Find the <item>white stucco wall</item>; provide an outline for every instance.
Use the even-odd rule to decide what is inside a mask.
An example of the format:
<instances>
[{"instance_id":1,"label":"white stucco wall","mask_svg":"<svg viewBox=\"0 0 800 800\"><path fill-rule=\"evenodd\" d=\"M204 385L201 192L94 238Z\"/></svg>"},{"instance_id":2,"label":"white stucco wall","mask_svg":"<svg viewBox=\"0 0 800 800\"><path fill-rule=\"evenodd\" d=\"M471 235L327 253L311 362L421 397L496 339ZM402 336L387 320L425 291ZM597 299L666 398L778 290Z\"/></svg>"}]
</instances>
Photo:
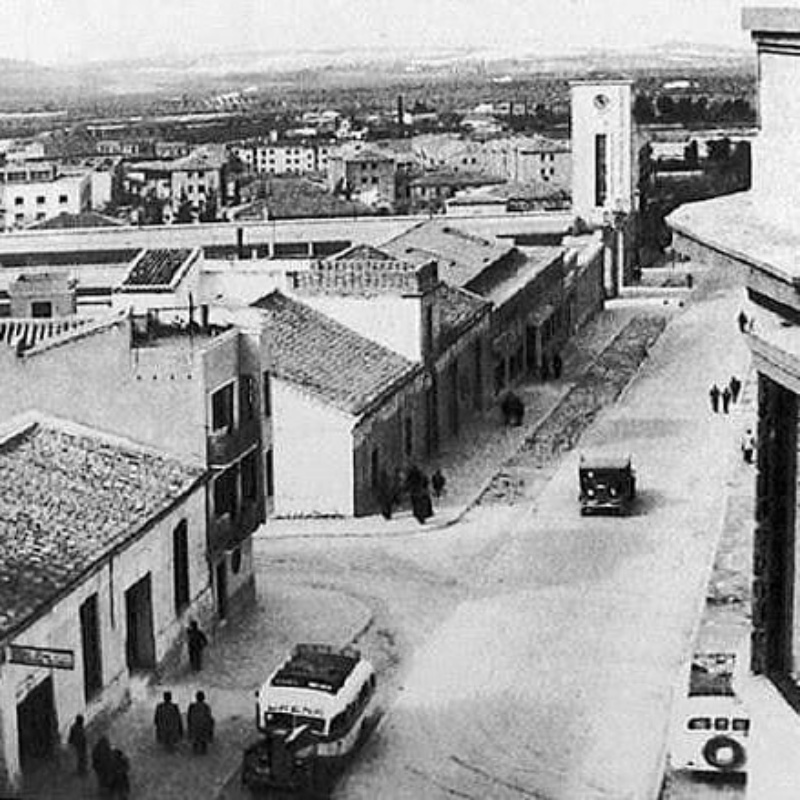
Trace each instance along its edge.
<instances>
[{"instance_id":1,"label":"white stucco wall","mask_svg":"<svg viewBox=\"0 0 800 800\"><path fill-rule=\"evenodd\" d=\"M273 418L274 514L278 516L352 515L354 511L353 427L355 422L354 418L323 403L286 381L273 376L272 383Z\"/></svg>"},{"instance_id":2,"label":"white stucco wall","mask_svg":"<svg viewBox=\"0 0 800 800\"><path fill-rule=\"evenodd\" d=\"M632 208L633 186L632 161L631 86L629 82L588 82L572 84L571 102L572 198L574 213L592 223L602 223L602 209L595 205L595 137L599 134L607 135L607 187L606 208L628 211ZM606 99L602 108L599 99L600 95Z\"/></svg>"},{"instance_id":3,"label":"white stucco wall","mask_svg":"<svg viewBox=\"0 0 800 800\"><path fill-rule=\"evenodd\" d=\"M800 84L800 59L772 53L761 53L759 57L760 71L759 101L761 129L753 144L753 191L766 213L780 223L800 225L800 184L797 179L800 169L800 150L797 146L796 134L800 120L800 93L797 89Z\"/></svg>"},{"instance_id":4,"label":"white stucco wall","mask_svg":"<svg viewBox=\"0 0 800 800\"><path fill-rule=\"evenodd\" d=\"M31 691L51 674L59 733L63 742L75 715L82 712L88 722L99 713L120 703L128 686L128 672L126 664L126 615L125 592L149 572L151 576L153 619L156 661L160 661L182 633L189 618L212 604L206 560L205 487L200 485L181 505L161 520L143 536L77 587L45 616L10 640L8 644L69 649L75 652L75 670L50 669L5 663L0 666L0 787L4 771L13 782L19 775L16 706ZM101 633L103 689L87 705L84 694L80 620L79 610L82 603L95 592L98 596L98 611ZM174 601L172 531L183 518L188 522L190 604L180 617L176 616Z\"/></svg>"},{"instance_id":5,"label":"white stucco wall","mask_svg":"<svg viewBox=\"0 0 800 800\"><path fill-rule=\"evenodd\" d=\"M413 361L420 361L422 357L421 297L402 297L398 295L380 295L361 298L331 295L301 295L298 299L369 339L379 343Z\"/></svg>"}]
</instances>

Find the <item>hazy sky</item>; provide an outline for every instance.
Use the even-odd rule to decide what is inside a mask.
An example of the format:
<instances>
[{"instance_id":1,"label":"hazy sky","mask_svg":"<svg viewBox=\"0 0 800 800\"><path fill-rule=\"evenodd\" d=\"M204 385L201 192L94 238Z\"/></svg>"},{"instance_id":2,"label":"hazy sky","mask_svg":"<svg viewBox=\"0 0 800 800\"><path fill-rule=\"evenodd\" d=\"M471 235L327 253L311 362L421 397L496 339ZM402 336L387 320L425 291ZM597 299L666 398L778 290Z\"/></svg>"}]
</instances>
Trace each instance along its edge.
<instances>
[{"instance_id":1,"label":"hazy sky","mask_svg":"<svg viewBox=\"0 0 800 800\"><path fill-rule=\"evenodd\" d=\"M50 63L229 51L237 49L314 49L352 45L414 47L478 45L557 52L570 48L596 45L614 47L644 45L674 40L742 45L748 41L740 28L741 0L0 0L0 56Z\"/></svg>"}]
</instances>

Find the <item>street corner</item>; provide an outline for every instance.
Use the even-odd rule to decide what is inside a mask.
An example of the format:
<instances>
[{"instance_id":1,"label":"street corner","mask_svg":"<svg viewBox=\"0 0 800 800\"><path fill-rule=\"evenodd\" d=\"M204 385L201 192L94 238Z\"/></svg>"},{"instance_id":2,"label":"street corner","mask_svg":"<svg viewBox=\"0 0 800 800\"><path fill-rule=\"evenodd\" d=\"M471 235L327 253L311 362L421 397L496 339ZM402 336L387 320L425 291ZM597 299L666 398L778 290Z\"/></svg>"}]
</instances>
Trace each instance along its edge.
<instances>
[{"instance_id":1,"label":"street corner","mask_svg":"<svg viewBox=\"0 0 800 800\"><path fill-rule=\"evenodd\" d=\"M292 585L282 582L275 582L260 592L259 603L265 607L272 636L280 638L288 647L298 642L317 642L340 646L350 644L372 623L373 612L363 601L351 594L346 593L335 588L310 585Z\"/></svg>"}]
</instances>

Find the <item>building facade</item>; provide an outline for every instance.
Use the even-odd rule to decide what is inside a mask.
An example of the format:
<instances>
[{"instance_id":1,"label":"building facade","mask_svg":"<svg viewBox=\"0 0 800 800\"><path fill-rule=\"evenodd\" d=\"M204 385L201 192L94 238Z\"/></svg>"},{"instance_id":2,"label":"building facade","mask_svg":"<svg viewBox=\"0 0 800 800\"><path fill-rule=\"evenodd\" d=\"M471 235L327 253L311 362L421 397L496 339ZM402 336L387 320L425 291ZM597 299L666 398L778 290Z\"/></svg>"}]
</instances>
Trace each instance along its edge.
<instances>
[{"instance_id":1,"label":"building facade","mask_svg":"<svg viewBox=\"0 0 800 800\"><path fill-rule=\"evenodd\" d=\"M758 390L756 502L752 567L752 629L750 645L750 676L739 688L752 719L748 764L747 796L756 800L789 800L800 795L800 767L794 755L800 745L800 607L798 512L798 399L800 395L800 339L796 329L800 318L798 246L800 239L800 218L797 207L800 160L795 144L795 130L800 121L800 11L796 8L745 8L743 21L757 45L761 130L754 151L752 190L682 207L669 216L676 250L686 256L745 275L746 291L740 327L750 346Z\"/></svg>"},{"instance_id":2,"label":"building facade","mask_svg":"<svg viewBox=\"0 0 800 800\"><path fill-rule=\"evenodd\" d=\"M213 607L206 557L205 468L196 462L181 460L79 426L35 415L17 418L5 428L0 445L0 471L5 489L0 500L1 591L0 642L5 656L0 668L0 786L23 789L26 767L54 755L77 713L89 721L123 703L133 674L152 671L182 645L182 633L190 617L205 621Z\"/></svg>"}]
</instances>

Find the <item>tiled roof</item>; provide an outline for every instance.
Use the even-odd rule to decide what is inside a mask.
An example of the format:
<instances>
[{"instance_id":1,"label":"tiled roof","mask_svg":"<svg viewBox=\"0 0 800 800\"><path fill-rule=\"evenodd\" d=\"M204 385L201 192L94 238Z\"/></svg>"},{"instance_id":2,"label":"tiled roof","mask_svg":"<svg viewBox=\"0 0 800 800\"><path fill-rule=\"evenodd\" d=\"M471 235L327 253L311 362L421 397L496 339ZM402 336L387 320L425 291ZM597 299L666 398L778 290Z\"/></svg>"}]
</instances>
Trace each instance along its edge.
<instances>
[{"instance_id":1,"label":"tiled roof","mask_svg":"<svg viewBox=\"0 0 800 800\"><path fill-rule=\"evenodd\" d=\"M276 376L303 388L350 414L357 415L417 368L414 363L400 355L366 338L306 305L275 291L252 304L267 313Z\"/></svg>"},{"instance_id":2,"label":"tiled roof","mask_svg":"<svg viewBox=\"0 0 800 800\"><path fill-rule=\"evenodd\" d=\"M452 286L464 286L484 270L506 256L515 249L511 246L469 233L454 227L449 223L433 220L422 223L380 246L383 250L397 258L419 264L435 258L439 269L439 277Z\"/></svg>"},{"instance_id":3,"label":"tiled roof","mask_svg":"<svg viewBox=\"0 0 800 800\"><path fill-rule=\"evenodd\" d=\"M449 286L443 283L437 287L435 296L439 312L439 322L440 326L438 344L440 350L444 349L455 340L482 315L489 312L490 306L489 302L467 291Z\"/></svg>"},{"instance_id":4,"label":"tiled roof","mask_svg":"<svg viewBox=\"0 0 800 800\"><path fill-rule=\"evenodd\" d=\"M171 458L106 439L76 426L41 420L0 442L0 573L0 638L30 621L114 549L134 537L147 522L189 491L204 476L203 468L188 465Z\"/></svg>"},{"instance_id":5,"label":"tiled roof","mask_svg":"<svg viewBox=\"0 0 800 800\"><path fill-rule=\"evenodd\" d=\"M357 244L331 257L329 261L355 261L359 260L372 261L397 261L396 257L370 245L362 244Z\"/></svg>"},{"instance_id":6,"label":"tiled roof","mask_svg":"<svg viewBox=\"0 0 800 800\"><path fill-rule=\"evenodd\" d=\"M123 282L122 287L144 287L169 286L180 269L192 253L191 249L150 249L142 252L134 261L128 274Z\"/></svg>"},{"instance_id":7,"label":"tiled roof","mask_svg":"<svg viewBox=\"0 0 800 800\"><path fill-rule=\"evenodd\" d=\"M115 227L123 225L122 221L94 212L83 212L74 214L63 212L58 215L29 225L28 230L65 229Z\"/></svg>"}]
</instances>

